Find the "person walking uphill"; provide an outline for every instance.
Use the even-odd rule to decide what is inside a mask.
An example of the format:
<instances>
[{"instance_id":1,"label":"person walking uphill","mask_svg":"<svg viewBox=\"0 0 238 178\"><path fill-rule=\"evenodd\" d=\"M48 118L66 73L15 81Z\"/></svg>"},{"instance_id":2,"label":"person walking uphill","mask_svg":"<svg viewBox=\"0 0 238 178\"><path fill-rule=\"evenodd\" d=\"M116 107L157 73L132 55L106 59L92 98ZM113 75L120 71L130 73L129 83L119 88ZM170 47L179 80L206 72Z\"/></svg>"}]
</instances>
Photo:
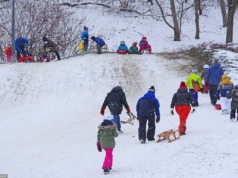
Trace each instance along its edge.
<instances>
[{"instance_id":1,"label":"person walking uphill","mask_svg":"<svg viewBox=\"0 0 238 178\"><path fill-rule=\"evenodd\" d=\"M235 117L237 112L237 122L238 120L238 85L235 85L234 89L231 91L233 92L227 93L227 97L228 99L232 99L231 104L231 110L230 117L231 121L233 119L235 120L236 118Z\"/></svg>"},{"instance_id":2,"label":"person walking uphill","mask_svg":"<svg viewBox=\"0 0 238 178\"><path fill-rule=\"evenodd\" d=\"M61 60L60 56L58 51L59 49L58 45L57 45L51 40L44 36L42 39L44 44L44 48L47 49L45 48L50 48L50 51L48 52L54 52L56 55L58 60Z\"/></svg>"},{"instance_id":3,"label":"person walking uphill","mask_svg":"<svg viewBox=\"0 0 238 178\"><path fill-rule=\"evenodd\" d=\"M100 112L102 116L103 114L104 116L105 109L108 105L108 107L110 111L113 116L113 122L116 124L118 132L121 133L123 133L121 129L120 117L119 115L121 114L123 107L123 105L126 109L128 113L130 113L130 109L126 99L126 96L121 86L116 86L108 93L104 101Z\"/></svg>"},{"instance_id":4,"label":"person walking uphill","mask_svg":"<svg viewBox=\"0 0 238 178\"><path fill-rule=\"evenodd\" d=\"M171 104L171 114L174 115L174 107L180 118L180 123L178 128L181 136L186 134L186 121L191 109L191 104L194 108L195 104L192 95L189 91L188 93L187 86L186 87L185 82L182 81L179 88L175 94L173 96ZM193 112L196 110L194 109L191 111Z\"/></svg>"},{"instance_id":5,"label":"person walking uphill","mask_svg":"<svg viewBox=\"0 0 238 178\"><path fill-rule=\"evenodd\" d=\"M114 138L118 136L118 134L116 130L116 124L115 126L111 120L112 120L112 116L109 114L105 114L103 118L104 119L100 126L97 128L99 128L97 138L97 147L99 152L101 152L103 148L104 149L106 153L104 161L102 168L103 169L105 174L108 174L111 169L112 169L113 161L113 155L112 153L115 146L116 145L115 140Z\"/></svg>"},{"instance_id":6,"label":"person walking uphill","mask_svg":"<svg viewBox=\"0 0 238 178\"><path fill-rule=\"evenodd\" d=\"M145 143L146 138L149 140L147 141L152 141L156 139L154 138L155 132L155 113L157 117L156 120L157 124L160 120L160 109L159 111L160 105L158 100L155 96L155 90L154 86L151 86L146 94L138 100L136 107L137 115L138 121L139 119L139 130L138 128L139 135L139 139L142 144ZM146 135L146 125L148 119L148 130Z\"/></svg>"},{"instance_id":7,"label":"person walking uphill","mask_svg":"<svg viewBox=\"0 0 238 178\"><path fill-rule=\"evenodd\" d=\"M217 101L217 89L219 82L220 84L221 78L224 73L223 69L220 66L220 64L218 64L218 60L215 59L213 63L213 66L210 67L207 72L206 76L206 80L209 81L209 91L211 103L213 105L215 105Z\"/></svg>"},{"instance_id":8,"label":"person walking uphill","mask_svg":"<svg viewBox=\"0 0 238 178\"><path fill-rule=\"evenodd\" d=\"M102 54L101 49L105 44L104 40L98 37L92 36L91 38L96 44L97 50L97 54Z\"/></svg>"}]
</instances>

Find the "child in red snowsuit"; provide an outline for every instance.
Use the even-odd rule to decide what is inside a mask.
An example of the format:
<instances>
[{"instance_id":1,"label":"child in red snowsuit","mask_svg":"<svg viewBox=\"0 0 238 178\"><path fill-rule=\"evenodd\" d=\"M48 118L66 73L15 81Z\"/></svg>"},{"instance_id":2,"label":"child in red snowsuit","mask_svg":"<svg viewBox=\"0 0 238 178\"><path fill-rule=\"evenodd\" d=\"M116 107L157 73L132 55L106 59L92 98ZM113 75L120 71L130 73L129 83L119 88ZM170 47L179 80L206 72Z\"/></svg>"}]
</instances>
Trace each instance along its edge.
<instances>
[{"instance_id":1,"label":"child in red snowsuit","mask_svg":"<svg viewBox=\"0 0 238 178\"><path fill-rule=\"evenodd\" d=\"M12 48L10 44L8 44L8 45L5 49L6 59L7 57L7 62L12 62Z\"/></svg>"},{"instance_id":2,"label":"child in red snowsuit","mask_svg":"<svg viewBox=\"0 0 238 178\"><path fill-rule=\"evenodd\" d=\"M149 45L146 37L142 37L142 39L139 44L140 47L139 52L139 53L143 53L146 49L150 54L152 50L151 48L151 45Z\"/></svg>"},{"instance_id":3,"label":"child in red snowsuit","mask_svg":"<svg viewBox=\"0 0 238 178\"><path fill-rule=\"evenodd\" d=\"M180 122L179 126L178 130L179 128L180 135L185 135L186 129L186 121L191 109L190 103L192 106L196 106L195 105L192 94L189 91L188 93L187 87L185 84L185 82L181 82L180 86L176 93L173 96L171 104L171 114L174 115L173 107L174 108L175 106L175 109L178 114L180 118ZM194 109L191 111L193 112L196 110Z\"/></svg>"}]
</instances>

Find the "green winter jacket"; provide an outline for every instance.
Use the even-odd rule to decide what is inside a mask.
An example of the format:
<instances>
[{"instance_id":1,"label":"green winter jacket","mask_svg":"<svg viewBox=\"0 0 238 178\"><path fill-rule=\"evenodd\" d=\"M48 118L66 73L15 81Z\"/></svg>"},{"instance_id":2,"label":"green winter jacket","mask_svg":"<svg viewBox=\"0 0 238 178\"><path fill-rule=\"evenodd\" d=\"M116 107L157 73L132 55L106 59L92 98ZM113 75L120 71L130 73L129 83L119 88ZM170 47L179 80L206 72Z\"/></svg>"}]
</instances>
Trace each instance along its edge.
<instances>
[{"instance_id":1,"label":"green winter jacket","mask_svg":"<svg viewBox=\"0 0 238 178\"><path fill-rule=\"evenodd\" d=\"M112 125L102 126L101 125L97 128L99 128L97 138L98 143L100 143L102 149L103 148L114 148L116 144L115 141L114 137L117 137L118 135L116 128L116 125Z\"/></svg>"},{"instance_id":2,"label":"green winter jacket","mask_svg":"<svg viewBox=\"0 0 238 178\"><path fill-rule=\"evenodd\" d=\"M197 74L195 73L193 73L188 76L186 81L186 85L189 89L193 89L194 87L192 83L192 79L193 80L198 83L199 87L202 88L203 88L201 77Z\"/></svg>"},{"instance_id":3,"label":"green winter jacket","mask_svg":"<svg viewBox=\"0 0 238 178\"><path fill-rule=\"evenodd\" d=\"M138 52L138 47L136 46L131 46L130 48L130 52L133 54Z\"/></svg>"}]
</instances>

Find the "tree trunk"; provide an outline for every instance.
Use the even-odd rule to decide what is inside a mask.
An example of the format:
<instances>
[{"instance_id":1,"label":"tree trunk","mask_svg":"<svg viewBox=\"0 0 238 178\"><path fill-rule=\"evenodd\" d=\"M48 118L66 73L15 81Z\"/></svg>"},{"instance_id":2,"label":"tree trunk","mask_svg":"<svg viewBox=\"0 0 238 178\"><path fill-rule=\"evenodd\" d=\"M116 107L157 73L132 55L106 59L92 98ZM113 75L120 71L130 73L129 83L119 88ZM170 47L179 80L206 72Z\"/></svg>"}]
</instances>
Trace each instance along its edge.
<instances>
[{"instance_id":1,"label":"tree trunk","mask_svg":"<svg viewBox=\"0 0 238 178\"><path fill-rule=\"evenodd\" d=\"M238 3L237 0L228 0L228 15L227 30L226 39L226 43L232 43L233 41L233 30L234 20L234 16L237 6Z\"/></svg>"},{"instance_id":2,"label":"tree trunk","mask_svg":"<svg viewBox=\"0 0 238 178\"><path fill-rule=\"evenodd\" d=\"M202 15L201 0L198 0L198 7L199 15Z\"/></svg>"},{"instance_id":3,"label":"tree trunk","mask_svg":"<svg viewBox=\"0 0 238 178\"><path fill-rule=\"evenodd\" d=\"M224 0L220 0L220 5L222 14L223 22L223 27L227 27L227 17L225 5L225 1Z\"/></svg>"},{"instance_id":4,"label":"tree trunk","mask_svg":"<svg viewBox=\"0 0 238 178\"><path fill-rule=\"evenodd\" d=\"M196 30L195 39L200 39L200 35L199 20L199 12L198 14L199 8L199 4L198 4L200 0L194 0L195 8L195 18Z\"/></svg>"},{"instance_id":5,"label":"tree trunk","mask_svg":"<svg viewBox=\"0 0 238 178\"><path fill-rule=\"evenodd\" d=\"M174 0L170 0L171 9L173 21L174 27L174 41L181 41L180 37L180 33L179 26L177 18L175 5Z\"/></svg>"}]
</instances>

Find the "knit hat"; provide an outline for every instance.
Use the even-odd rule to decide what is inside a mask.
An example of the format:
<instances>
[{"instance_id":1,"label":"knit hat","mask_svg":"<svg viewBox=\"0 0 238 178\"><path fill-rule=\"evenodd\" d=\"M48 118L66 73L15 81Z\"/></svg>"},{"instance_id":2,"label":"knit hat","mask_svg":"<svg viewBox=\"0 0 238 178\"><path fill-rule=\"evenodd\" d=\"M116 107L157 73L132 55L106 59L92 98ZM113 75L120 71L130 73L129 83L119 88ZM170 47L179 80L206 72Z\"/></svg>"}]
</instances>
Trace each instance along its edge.
<instances>
[{"instance_id":1,"label":"knit hat","mask_svg":"<svg viewBox=\"0 0 238 178\"><path fill-rule=\"evenodd\" d=\"M225 74L222 75L222 80L229 79L229 77Z\"/></svg>"},{"instance_id":2,"label":"knit hat","mask_svg":"<svg viewBox=\"0 0 238 178\"><path fill-rule=\"evenodd\" d=\"M147 38L146 37L142 37L142 41L144 38L146 41Z\"/></svg>"},{"instance_id":3,"label":"knit hat","mask_svg":"<svg viewBox=\"0 0 238 178\"><path fill-rule=\"evenodd\" d=\"M48 41L48 40L45 36L41 39L44 41Z\"/></svg>"},{"instance_id":4,"label":"knit hat","mask_svg":"<svg viewBox=\"0 0 238 178\"><path fill-rule=\"evenodd\" d=\"M136 46L137 44L137 42L133 42L132 45L132 46Z\"/></svg>"},{"instance_id":5,"label":"knit hat","mask_svg":"<svg viewBox=\"0 0 238 178\"><path fill-rule=\"evenodd\" d=\"M95 36L92 36L91 39L94 40L95 40Z\"/></svg>"},{"instance_id":6,"label":"knit hat","mask_svg":"<svg viewBox=\"0 0 238 178\"><path fill-rule=\"evenodd\" d=\"M125 45L125 41L121 41L120 43L121 45Z\"/></svg>"},{"instance_id":7,"label":"knit hat","mask_svg":"<svg viewBox=\"0 0 238 178\"><path fill-rule=\"evenodd\" d=\"M84 26L84 30L87 31L88 29L88 27Z\"/></svg>"},{"instance_id":8,"label":"knit hat","mask_svg":"<svg viewBox=\"0 0 238 178\"><path fill-rule=\"evenodd\" d=\"M151 91L155 93L155 89L154 86L151 86L148 91Z\"/></svg>"},{"instance_id":9,"label":"knit hat","mask_svg":"<svg viewBox=\"0 0 238 178\"><path fill-rule=\"evenodd\" d=\"M113 118L111 114L106 114L103 116L103 120L107 120L111 121Z\"/></svg>"},{"instance_id":10,"label":"knit hat","mask_svg":"<svg viewBox=\"0 0 238 178\"><path fill-rule=\"evenodd\" d=\"M192 73L198 73L197 69L195 68L193 68L192 71Z\"/></svg>"},{"instance_id":11,"label":"knit hat","mask_svg":"<svg viewBox=\"0 0 238 178\"><path fill-rule=\"evenodd\" d=\"M209 65L207 64L206 64L202 67L205 69L209 69Z\"/></svg>"},{"instance_id":12,"label":"knit hat","mask_svg":"<svg viewBox=\"0 0 238 178\"><path fill-rule=\"evenodd\" d=\"M184 81L183 80L180 84L180 87L178 88L187 88L187 87Z\"/></svg>"}]
</instances>

